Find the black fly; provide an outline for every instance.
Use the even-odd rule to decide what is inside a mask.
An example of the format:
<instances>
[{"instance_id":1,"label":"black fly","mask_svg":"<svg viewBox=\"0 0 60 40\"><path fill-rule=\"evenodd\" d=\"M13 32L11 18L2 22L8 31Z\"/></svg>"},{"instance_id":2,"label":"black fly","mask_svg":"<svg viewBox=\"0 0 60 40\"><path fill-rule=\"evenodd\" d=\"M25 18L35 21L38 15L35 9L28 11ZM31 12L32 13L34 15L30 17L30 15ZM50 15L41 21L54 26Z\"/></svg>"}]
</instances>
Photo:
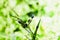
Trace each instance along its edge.
<instances>
[{"instance_id":1,"label":"black fly","mask_svg":"<svg viewBox=\"0 0 60 40\"><path fill-rule=\"evenodd\" d=\"M32 18L32 19L30 19L27 21L24 21L17 16L17 17L10 14L11 16L17 18L17 21L20 25L21 23L21 25L24 29L32 33L33 33L28 25L30 24L32 20L34 17L35 16L37 15L38 11L39 10L36 10L32 12L28 12L27 15L28 16ZM18 28L14 31L18 31L19 29ZM27 24L26 22L27 22L29 23ZM15 13L17 14L16 11ZM29 30L27 30L27 29L28 29Z\"/></svg>"},{"instance_id":2,"label":"black fly","mask_svg":"<svg viewBox=\"0 0 60 40\"><path fill-rule=\"evenodd\" d=\"M22 25L23 28L25 28L29 25L28 24L21 20L18 20L18 23Z\"/></svg>"}]
</instances>

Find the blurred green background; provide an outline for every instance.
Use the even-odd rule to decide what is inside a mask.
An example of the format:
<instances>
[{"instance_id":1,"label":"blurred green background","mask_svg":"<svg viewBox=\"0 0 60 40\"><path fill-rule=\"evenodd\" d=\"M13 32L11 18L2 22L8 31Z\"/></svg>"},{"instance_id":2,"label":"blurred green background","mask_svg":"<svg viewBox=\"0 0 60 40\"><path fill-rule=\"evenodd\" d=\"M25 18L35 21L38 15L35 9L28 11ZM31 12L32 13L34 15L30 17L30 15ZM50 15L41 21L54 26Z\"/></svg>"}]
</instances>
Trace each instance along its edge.
<instances>
[{"instance_id":1,"label":"blurred green background","mask_svg":"<svg viewBox=\"0 0 60 40\"><path fill-rule=\"evenodd\" d=\"M22 23L22 25L19 23L18 22L19 18L20 19L23 21L28 24L28 20L31 19L32 19L31 23L28 25L34 34L34 32L38 23L39 19L41 19L41 22L40 22L36 37L36 40L60 40L60 0L0 0L0 40L28 40L32 39L32 34L27 32L25 29L26 28L21 27L24 25ZM31 15L32 13L32 17L34 14L34 16L33 20L30 15L29 17L27 14Z\"/></svg>"}]
</instances>

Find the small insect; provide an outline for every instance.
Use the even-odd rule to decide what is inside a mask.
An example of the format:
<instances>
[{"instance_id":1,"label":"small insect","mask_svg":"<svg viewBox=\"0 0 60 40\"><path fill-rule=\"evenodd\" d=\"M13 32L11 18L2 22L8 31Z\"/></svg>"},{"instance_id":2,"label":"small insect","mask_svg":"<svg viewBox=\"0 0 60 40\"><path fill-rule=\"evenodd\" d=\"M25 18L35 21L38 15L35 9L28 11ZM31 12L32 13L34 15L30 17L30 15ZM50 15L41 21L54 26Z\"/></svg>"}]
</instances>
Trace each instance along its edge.
<instances>
[{"instance_id":1,"label":"small insect","mask_svg":"<svg viewBox=\"0 0 60 40\"><path fill-rule=\"evenodd\" d=\"M33 33L30 28L30 27L27 26L30 25L24 22L19 20L18 23L21 24L24 29L30 33L30 31L33 35ZM29 29L26 29L27 28Z\"/></svg>"},{"instance_id":2,"label":"small insect","mask_svg":"<svg viewBox=\"0 0 60 40\"><path fill-rule=\"evenodd\" d=\"M17 22L22 25L22 26L25 30L29 29L30 32L33 33L29 27L28 28L29 23L31 23L31 20L29 18L28 23L28 24L26 23L27 21L25 21L16 16L14 16L10 14L10 16L15 17L13 18L17 18ZM19 29L17 28L15 31L17 31ZM34 17L33 15L32 18ZM29 16L30 16L30 15L29 14ZM30 21L30 22L29 22L29 21Z\"/></svg>"},{"instance_id":3,"label":"small insect","mask_svg":"<svg viewBox=\"0 0 60 40\"><path fill-rule=\"evenodd\" d=\"M29 25L28 24L21 20L18 20L18 23L22 25L23 28L25 28Z\"/></svg>"}]
</instances>

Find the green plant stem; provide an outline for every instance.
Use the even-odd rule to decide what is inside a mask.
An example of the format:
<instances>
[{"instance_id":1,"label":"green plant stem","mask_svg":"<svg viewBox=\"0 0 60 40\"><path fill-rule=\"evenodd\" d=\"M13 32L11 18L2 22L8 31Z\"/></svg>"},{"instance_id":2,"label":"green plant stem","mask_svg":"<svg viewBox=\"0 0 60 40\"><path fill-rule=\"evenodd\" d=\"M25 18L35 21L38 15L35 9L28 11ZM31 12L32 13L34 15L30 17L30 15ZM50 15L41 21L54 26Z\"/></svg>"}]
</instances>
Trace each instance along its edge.
<instances>
[{"instance_id":1,"label":"green plant stem","mask_svg":"<svg viewBox=\"0 0 60 40\"><path fill-rule=\"evenodd\" d=\"M29 31L33 34L32 29L31 31L30 27L28 27Z\"/></svg>"},{"instance_id":2,"label":"green plant stem","mask_svg":"<svg viewBox=\"0 0 60 40\"><path fill-rule=\"evenodd\" d=\"M32 40L35 40L36 38L37 31L39 27L39 24L41 20L39 20L39 22L36 27L36 29L32 37Z\"/></svg>"}]
</instances>

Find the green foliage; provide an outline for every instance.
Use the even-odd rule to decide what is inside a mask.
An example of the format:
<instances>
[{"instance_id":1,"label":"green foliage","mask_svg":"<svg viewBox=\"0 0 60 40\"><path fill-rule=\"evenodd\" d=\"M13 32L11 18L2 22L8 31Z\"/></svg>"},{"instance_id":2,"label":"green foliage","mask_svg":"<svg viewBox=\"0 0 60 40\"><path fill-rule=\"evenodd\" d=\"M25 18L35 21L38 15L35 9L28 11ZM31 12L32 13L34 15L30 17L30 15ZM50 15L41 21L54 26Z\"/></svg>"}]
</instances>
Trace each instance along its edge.
<instances>
[{"instance_id":1,"label":"green foliage","mask_svg":"<svg viewBox=\"0 0 60 40\"><path fill-rule=\"evenodd\" d=\"M18 4L22 3L23 0L16 0L16 5L20 5Z\"/></svg>"},{"instance_id":2,"label":"green foliage","mask_svg":"<svg viewBox=\"0 0 60 40\"><path fill-rule=\"evenodd\" d=\"M59 35L57 40L60 40L60 36Z\"/></svg>"},{"instance_id":3,"label":"green foliage","mask_svg":"<svg viewBox=\"0 0 60 40\"><path fill-rule=\"evenodd\" d=\"M45 37L45 28L44 30L43 26L38 26L40 25L39 22L38 22L40 18L42 19L41 16L42 18L45 14L46 16L45 7L43 4L42 7L39 3L39 1L35 0L0 0L0 40L30 40L28 39L32 40L30 39L34 40L37 39L37 40L41 38ZM54 16L54 12L52 10L48 15L50 16L48 17L53 17ZM12 3L10 6L9 1L15 1L13 2ZM60 40L60 36L58 36L58 40ZM16 4L13 8L14 3L16 3ZM37 32L38 30L39 28L39 32ZM52 31L51 33L53 33ZM41 15L40 16L40 14L41 14ZM38 17L38 15L39 15L39 16ZM36 19L35 20L35 18L36 18ZM31 19L31 20L30 21L30 19ZM44 19L44 21L45 21L45 20ZM28 23L28 21L29 21L29 22ZM42 24L42 23L41 22L41 24ZM30 24L31 24L31 25L30 26ZM37 24L38 24L38 25L37 26ZM35 29L36 29L36 30L35 31ZM39 35L39 33L40 33L40 34ZM49 34L48 33L48 35L49 35Z\"/></svg>"}]
</instances>

